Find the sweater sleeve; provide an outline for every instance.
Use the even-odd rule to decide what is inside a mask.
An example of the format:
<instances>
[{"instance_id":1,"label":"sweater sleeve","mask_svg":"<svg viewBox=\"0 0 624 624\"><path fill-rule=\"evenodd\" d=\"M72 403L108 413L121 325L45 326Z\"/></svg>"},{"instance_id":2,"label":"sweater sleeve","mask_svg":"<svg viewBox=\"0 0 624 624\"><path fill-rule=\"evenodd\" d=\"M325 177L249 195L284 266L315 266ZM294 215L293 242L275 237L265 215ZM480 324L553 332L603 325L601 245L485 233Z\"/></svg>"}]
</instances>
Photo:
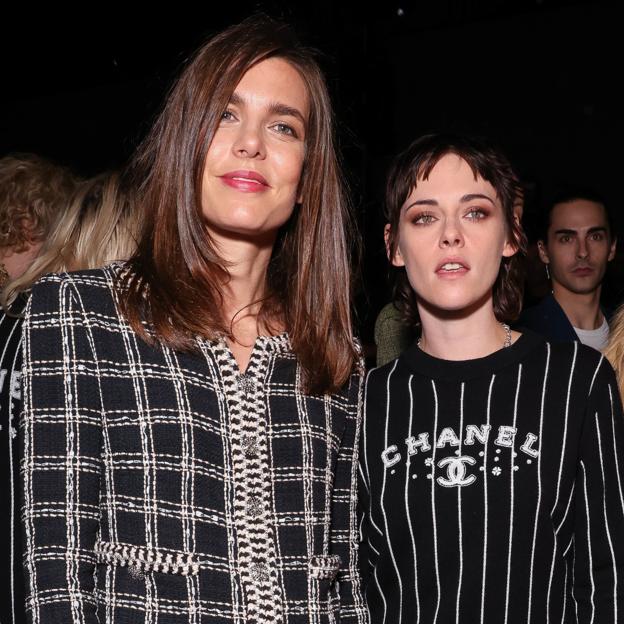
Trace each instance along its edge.
<instances>
[{"instance_id":1,"label":"sweater sleeve","mask_svg":"<svg viewBox=\"0 0 624 624\"><path fill-rule=\"evenodd\" d=\"M370 487L369 462L367 441L371 436L371 424L367 416L371 412L370 403L375 394L374 390L370 393L372 370L367 376L364 398L362 432L360 439L358 495L358 517L360 548L360 572L363 586L365 591L373 573L374 567L375 552L371 545L372 536Z\"/></svg>"},{"instance_id":2,"label":"sweater sleeve","mask_svg":"<svg viewBox=\"0 0 624 624\"><path fill-rule=\"evenodd\" d=\"M614 373L607 361L602 359L591 388L581 439L576 485L575 529L573 550L574 562L574 595L579 623L599 622L603 624L622 622L624 617L624 454L624 425L621 402Z\"/></svg>"},{"instance_id":3,"label":"sweater sleeve","mask_svg":"<svg viewBox=\"0 0 624 624\"><path fill-rule=\"evenodd\" d=\"M357 411L347 419L337 460L332 502L332 517L335 521L332 531L333 535L334 553L340 555L341 565L337 576L340 596L340 622L368 624L368 614L364 601L361 585L359 565L359 546L357 516L358 448L361 425L362 405L362 375L356 375L351 383L357 384Z\"/></svg>"},{"instance_id":4,"label":"sweater sleeve","mask_svg":"<svg viewBox=\"0 0 624 624\"><path fill-rule=\"evenodd\" d=\"M26 313L23 346L23 478L24 562L27 587L26 606L31 622L38 624L59 623L84 624L97 622L93 592L95 558L94 547L99 521L99 505L101 462L101 404L97 381L98 367L89 320L79 293L68 277L50 276L34 287Z\"/></svg>"}]
</instances>

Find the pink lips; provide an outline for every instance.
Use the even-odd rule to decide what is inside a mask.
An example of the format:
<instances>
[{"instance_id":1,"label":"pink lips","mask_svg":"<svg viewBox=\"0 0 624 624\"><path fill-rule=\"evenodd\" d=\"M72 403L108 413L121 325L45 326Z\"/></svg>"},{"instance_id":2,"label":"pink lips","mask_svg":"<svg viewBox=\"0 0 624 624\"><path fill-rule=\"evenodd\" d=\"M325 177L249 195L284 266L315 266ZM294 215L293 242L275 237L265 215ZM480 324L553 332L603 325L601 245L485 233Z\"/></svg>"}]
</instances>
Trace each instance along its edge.
<instances>
[{"instance_id":1,"label":"pink lips","mask_svg":"<svg viewBox=\"0 0 624 624\"><path fill-rule=\"evenodd\" d=\"M270 186L265 178L255 171L243 170L235 170L227 173L221 176L222 181L227 185L242 192L262 192L267 190Z\"/></svg>"},{"instance_id":2,"label":"pink lips","mask_svg":"<svg viewBox=\"0 0 624 624\"><path fill-rule=\"evenodd\" d=\"M444 258L437 266L435 270L436 275L445 279L451 279L460 277L466 274L470 269L469 265L462 258Z\"/></svg>"}]
</instances>

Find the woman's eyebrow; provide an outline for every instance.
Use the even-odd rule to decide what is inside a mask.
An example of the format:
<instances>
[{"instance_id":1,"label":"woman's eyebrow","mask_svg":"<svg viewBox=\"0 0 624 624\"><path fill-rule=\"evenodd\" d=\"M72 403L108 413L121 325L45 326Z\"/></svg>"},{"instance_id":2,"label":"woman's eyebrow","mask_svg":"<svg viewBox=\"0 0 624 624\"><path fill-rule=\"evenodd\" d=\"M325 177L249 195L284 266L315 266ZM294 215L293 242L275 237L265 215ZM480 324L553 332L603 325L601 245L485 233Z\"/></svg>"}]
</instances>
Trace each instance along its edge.
<instances>
[{"instance_id":1,"label":"woman's eyebrow","mask_svg":"<svg viewBox=\"0 0 624 624\"><path fill-rule=\"evenodd\" d=\"M303 124L307 123L302 113L298 109L283 103L279 102L272 102L268 108L270 114L275 115L289 116L294 117L300 120Z\"/></svg>"},{"instance_id":2,"label":"woman's eyebrow","mask_svg":"<svg viewBox=\"0 0 624 624\"><path fill-rule=\"evenodd\" d=\"M281 102L271 102L267 107L269 114L274 115L290 116L299 119L305 126L306 120L303 114L296 108ZM246 101L237 93L233 93L229 100L229 104L237 106L244 106Z\"/></svg>"},{"instance_id":3,"label":"woman's eyebrow","mask_svg":"<svg viewBox=\"0 0 624 624\"><path fill-rule=\"evenodd\" d=\"M472 201L476 199L485 199L492 203L495 206L495 202L488 196L484 194L477 193L473 193L471 194L467 194L463 196L459 201L463 203Z\"/></svg>"},{"instance_id":4,"label":"woman's eyebrow","mask_svg":"<svg viewBox=\"0 0 624 624\"><path fill-rule=\"evenodd\" d=\"M413 207L414 206L426 205L427 206L437 206L439 205L436 199L420 199L411 203L410 205L406 206L404 210L406 211Z\"/></svg>"}]
</instances>

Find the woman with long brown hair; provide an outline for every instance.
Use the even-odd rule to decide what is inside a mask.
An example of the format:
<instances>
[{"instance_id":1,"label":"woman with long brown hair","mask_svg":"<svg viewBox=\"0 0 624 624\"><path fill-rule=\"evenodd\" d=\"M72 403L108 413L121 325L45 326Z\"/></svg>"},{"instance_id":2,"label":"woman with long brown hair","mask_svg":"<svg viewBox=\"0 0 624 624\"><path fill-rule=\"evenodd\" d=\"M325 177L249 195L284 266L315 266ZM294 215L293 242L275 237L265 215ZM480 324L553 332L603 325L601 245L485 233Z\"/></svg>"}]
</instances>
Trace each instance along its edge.
<instances>
[{"instance_id":1,"label":"woman with long brown hair","mask_svg":"<svg viewBox=\"0 0 624 624\"><path fill-rule=\"evenodd\" d=\"M226 30L204 45L181 74L136 161L145 229L136 254L128 262L97 271L48 277L34 289L25 327L25 566L30 585L29 608L34 622L310 622L365 620L358 579L355 509L355 462L361 380L350 320L347 210L332 139L332 116L327 89L317 63L284 26L259 17Z\"/></svg>"}]
</instances>

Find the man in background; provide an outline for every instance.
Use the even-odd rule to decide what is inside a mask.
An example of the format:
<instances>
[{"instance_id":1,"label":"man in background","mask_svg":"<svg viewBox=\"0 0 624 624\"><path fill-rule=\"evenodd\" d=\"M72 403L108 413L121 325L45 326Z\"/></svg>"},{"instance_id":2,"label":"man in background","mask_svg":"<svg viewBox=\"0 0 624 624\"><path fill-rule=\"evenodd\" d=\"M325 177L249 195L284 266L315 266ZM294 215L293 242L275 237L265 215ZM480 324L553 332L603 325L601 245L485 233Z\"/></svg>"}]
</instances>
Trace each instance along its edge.
<instances>
[{"instance_id":1,"label":"man in background","mask_svg":"<svg viewBox=\"0 0 624 624\"><path fill-rule=\"evenodd\" d=\"M552 287L552 293L535 306L524 311L517 325L536 331L554 342L577 341L600 350L606 346L609 334L608 320L600 305L602 285L608 262L615 256L616 240L606 203L596 193L585 191L572 191L557 197L549 206L538 245L540 259L545 265Z\"/></svg>"}]
</instances>

